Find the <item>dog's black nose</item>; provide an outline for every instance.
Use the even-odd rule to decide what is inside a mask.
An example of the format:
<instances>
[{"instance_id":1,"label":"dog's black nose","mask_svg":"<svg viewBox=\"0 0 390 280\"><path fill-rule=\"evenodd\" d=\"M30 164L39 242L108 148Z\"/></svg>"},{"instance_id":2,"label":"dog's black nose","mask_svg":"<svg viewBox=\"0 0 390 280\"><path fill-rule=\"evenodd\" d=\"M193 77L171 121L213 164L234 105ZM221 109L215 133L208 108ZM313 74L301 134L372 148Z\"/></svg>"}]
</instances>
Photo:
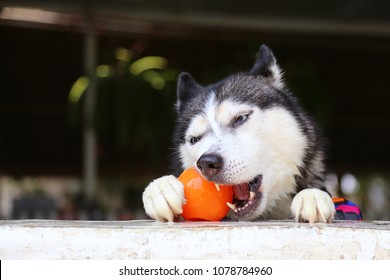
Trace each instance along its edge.
<instances>
[{"instance_id":1,"label":"dog's black nose","mask_svg":"<svg viewBox=\"0 0 390 280\"><path fill-rule=\"evenodd\" d=\"M221 170L223 163L223 158L220 156L216 154L203 154L198 160L196 165L205 177L209 179L213 177Z\"/></svg>"}]
</instances>

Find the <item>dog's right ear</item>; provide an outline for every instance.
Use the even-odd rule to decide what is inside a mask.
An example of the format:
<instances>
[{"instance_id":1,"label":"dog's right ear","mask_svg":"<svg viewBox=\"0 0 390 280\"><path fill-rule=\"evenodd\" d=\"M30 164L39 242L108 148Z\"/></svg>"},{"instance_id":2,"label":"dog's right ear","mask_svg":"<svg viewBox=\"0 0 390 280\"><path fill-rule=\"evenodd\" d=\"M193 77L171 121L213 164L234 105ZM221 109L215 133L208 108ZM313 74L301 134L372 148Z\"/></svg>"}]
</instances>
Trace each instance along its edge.
<instances>
[{"instance_id":1,"label":"dog's right ear","mask_svg":"<svg viewBox=\"0 0 390 280\"><path fill-rule=\"evenodd\" d=\"M198 84L190 74L186 72L182 72L179 76L178 78L177 87L177 98L176 107L179 112L181 111L183 104L194 96L202 90L202 86Z\"/></svg>"}]
</instances>

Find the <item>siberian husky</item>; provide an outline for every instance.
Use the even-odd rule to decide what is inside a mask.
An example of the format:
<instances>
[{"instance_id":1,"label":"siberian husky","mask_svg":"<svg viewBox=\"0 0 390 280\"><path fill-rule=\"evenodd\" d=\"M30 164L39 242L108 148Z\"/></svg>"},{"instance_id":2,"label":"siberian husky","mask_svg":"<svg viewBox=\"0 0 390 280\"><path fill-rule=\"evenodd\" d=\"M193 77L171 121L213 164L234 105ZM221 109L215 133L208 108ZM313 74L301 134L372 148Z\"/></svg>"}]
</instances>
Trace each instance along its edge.
<instances>
[{"instance_id":1,"label":"siberian husky","mask_svg":"<svg viewBox=\"0 0 390 280\"><path fill-rule=\"evenodd\" d=\"M178 78L176 111L177 119L174 140L177 157L176 174L161 177L151 182L146 188L142 197L146 213L153 219L163 221L176 221L182 211L182 205L186 203L182 184L175 177L185 169L192 167L197 168L205 178L218 184L233 185L235 196L233 203L229 204L231 214L236 220L277 219L293 218L297 221L314 223L319 222L332 222L335 212L331 197L325 188L324 167L324 153L320 132L313 120L306 113L295 98L285 87L280 69L272 52L265 44L259 48L258 58L250 71L234 74L212 85L205 86L199 85L189 73L181 73Z\"/></svg>"}]
</instances>

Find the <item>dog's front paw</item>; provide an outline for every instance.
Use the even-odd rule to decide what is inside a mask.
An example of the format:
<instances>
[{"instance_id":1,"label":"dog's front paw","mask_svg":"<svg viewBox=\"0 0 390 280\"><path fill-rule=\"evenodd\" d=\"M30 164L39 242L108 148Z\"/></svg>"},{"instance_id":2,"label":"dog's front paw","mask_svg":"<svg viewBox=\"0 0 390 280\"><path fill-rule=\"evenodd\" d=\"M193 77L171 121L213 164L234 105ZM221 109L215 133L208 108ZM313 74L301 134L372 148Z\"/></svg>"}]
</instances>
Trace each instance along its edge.
<instances>
[{"instance_id":1,"label":"dog's front paw","mask_svg":"<svg viewBox=\"0 0 390 280\"><path fill-rule=\"evenodd\" d=\"M324 223L331 223L333 219L335 213L335 209L334 204L329 194L321 190L312 188L314 189L305 189L299 192L294 198L292 202L291 209L293 215L296 221L315 223L321 222Z\"/></svg>"},{"instance_id":2,"label":"dog's front paw","mask_svg":"<svg viewBox=\"0 0 390 280\"><path fill-rule=\"evenodd\" d=\"M172 175L164 176L153 181L147 186L144 192L142 197L145 211L147 215L156 220L163 221L173 221L176 216L182 213L182 206L185 202L184 193L184 189L182 184L177 178Z\"/></svg>"}]
</instances>

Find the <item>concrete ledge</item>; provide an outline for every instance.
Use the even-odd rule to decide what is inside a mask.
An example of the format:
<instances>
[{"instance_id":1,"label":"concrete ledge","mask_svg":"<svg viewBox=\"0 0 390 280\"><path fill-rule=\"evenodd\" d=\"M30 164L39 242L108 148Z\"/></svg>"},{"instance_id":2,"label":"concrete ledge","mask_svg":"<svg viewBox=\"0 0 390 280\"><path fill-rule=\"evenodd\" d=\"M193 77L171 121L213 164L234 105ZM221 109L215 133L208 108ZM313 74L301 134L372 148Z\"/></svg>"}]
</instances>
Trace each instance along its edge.
<instances>
[{"instance_id":1,"label":"concrete ledge","mask_svg":"<svg viewBox=\"0 0 390 280\"><path fill-rule=\"evenodd\" d=\"M20 221L0 221L0 259L158 259L317 259L390 259L390 222L339 222L328 225L324 224L313 225L297 223L290 221L240 222L163 223L147 220L98 222L90 221L18 220Z\"/></svg>"}]
</instances>

